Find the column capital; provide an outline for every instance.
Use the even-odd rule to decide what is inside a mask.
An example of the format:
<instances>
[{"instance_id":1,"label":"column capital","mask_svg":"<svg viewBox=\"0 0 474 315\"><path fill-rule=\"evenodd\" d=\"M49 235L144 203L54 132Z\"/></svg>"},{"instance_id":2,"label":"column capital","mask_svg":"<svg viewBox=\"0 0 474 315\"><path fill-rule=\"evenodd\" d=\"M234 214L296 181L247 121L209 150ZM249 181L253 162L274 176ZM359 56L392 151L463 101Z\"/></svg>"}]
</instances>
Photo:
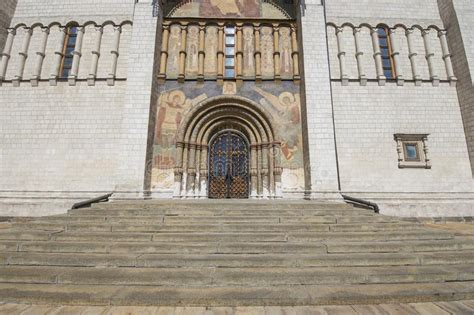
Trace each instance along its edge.
<instances>
[{"instance_id":1,"label":"column capital","mask_svg":"<svg viewBox=\"0 0 474 315\"><path fill-rule=\"evenodd\" d=\"M103 33L103 26L101 25L96 25L94 28L96 32L100 32Z\"/></svg>"},{"instance_id":2,"label":"column capital","mask_svg":"<svg viewBox=\"0 0 474 315\"><path fill-rule=\"evenodd\" d=\"M8 28L7 31L9 35L16 35L16 29L14 28Z\"/></svg>"},{"instance_id":3,"label":"column capital","mask_svg":"<svg viewBox=\"0 0 474 315\"><path fill-rule=\"evenodd\" d=\"M44 33L49 34L50 32L50 31L49 27L41 27L41 31Z\"/></svg>"},{"instance_id":4,"label":"column capital","mask_svg":"<svg viewBox=\"0 0 474 315\"><path fill-rule=\"evenodd\" d=\"M356 34L361 32L362 28L360 27L356 27L353 29L353 33Z\"/></svg>"},{"instance_id":5,"label":"column capital","mask_svg":"<svg viewBox=\"0 0 474 315\"><path fill-rule=\"evenodd\" d=\"M390 28L389 31L390 36L391 34L395 34L399 33L399 29L395 28Z\"/></svg>"},{"instance_id":6,"label":"column capital","mask_svg":"<svg viewBox=\"0 0 474 315\"><path fill-rule=\"evenodd\" d=\"M341 27L339 26L335 28L336 35L337 34L339 34L343 32L344 31L344 27Z\"/></svg>"},{"instance_id":7,"label":"column capital","mask_svg":"<svg viewBox=\"0 0 474 315\"><path fill-rule=\"evenodd\" d=\"M429 35L431 30L429 29L423 29L422 32L422 36L425 37L425 36Z\"/></svg>"},{"instance_id":8,"label":"column capital","mask_svg":"<svg viewBox=\"0 0 474 315\"><path fill-rule=\"evenodd\" d=\"M438 31L438 37L446 36L447 34L447 30L442 30Z\"/></svg>"},{"instance_id":9,"label":"column capital","mask_svg":"<svg viewBox=\"0 0 474 315\"><path fill-rule=\"evenodd\" d=\"M410 28L406 29L405 33L406 35L410 35L414 33L414 29L413 28Z\"/></svg>"},{"instance_id":10,"label":"column capital","mask_svg":"<svg viewBox=\"0 0 474 315\"><path fill-rule=\"evenodd\" d=\"M114 25L113 29L114 27L114 32L121 32L122 30L122 26L120 25Z\"/></svg>"},{"instance_id":11,"label":"column capital","mask_svg":"<svg viewBox=\"0 0 474 315\"><path fill-rule=\"evenodd\" d=\"M23 30L24 30L26 34L32 35L33 31L34 30L30 27L24 27Z\"/></svg>"}]
</instances>

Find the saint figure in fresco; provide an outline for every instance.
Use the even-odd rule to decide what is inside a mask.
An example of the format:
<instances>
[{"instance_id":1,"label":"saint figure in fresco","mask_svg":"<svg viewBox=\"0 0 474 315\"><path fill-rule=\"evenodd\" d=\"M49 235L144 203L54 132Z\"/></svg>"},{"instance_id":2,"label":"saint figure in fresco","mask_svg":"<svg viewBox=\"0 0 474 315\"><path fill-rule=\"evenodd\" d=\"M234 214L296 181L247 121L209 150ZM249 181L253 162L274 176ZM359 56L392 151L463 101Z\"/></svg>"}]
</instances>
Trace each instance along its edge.
<instances>
[{"instance_id":1,"label":"saint figure in fresco","mask_svg":"<svg viewBox=\"0 0 474 315\"><path fill-rule=\"evenodd\" d=\"M272 109L275 114L275 120L283 139L281 147L283 155L287 161L292 160L297 152L301 137L298 126L300 122L300 101L298 93L294 94L287 92L282 92L278 97L258 87L254 87L255 91L264 97L260 102L264 107Z\"/></svg>"},{"instance_id":2,"label":"saint figure in fresco","mask_svg":"<svg viewBox=\"0 0 474 315\"><path fill-rule=\"evenodd\" d=\"M207 98L207 94L202 94L193 99L187 99L183 91L177 90L162 93L158 101L159 107L156 124L155 135L155 145L158 145L158 149L159 151L155 158L156 163L160 166L172 166L174 162L173 152L175 143L175 137L179 128L179 126L184 116L184 113L194 105Z\"/></svg>"}]
</instances>

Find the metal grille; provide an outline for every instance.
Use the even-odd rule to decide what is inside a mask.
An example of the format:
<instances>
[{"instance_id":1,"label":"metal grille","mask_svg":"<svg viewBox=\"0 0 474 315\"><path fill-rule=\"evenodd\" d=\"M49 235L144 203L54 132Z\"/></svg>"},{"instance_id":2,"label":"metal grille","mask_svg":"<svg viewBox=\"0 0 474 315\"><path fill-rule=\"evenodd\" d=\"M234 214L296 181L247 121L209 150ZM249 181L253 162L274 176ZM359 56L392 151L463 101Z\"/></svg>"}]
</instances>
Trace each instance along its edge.
<instances>
[{"instance_id":1,"label":"metal grille","mask_svg":"<svg viewBox=\"0 0 474 315\"><path fill-rule=\"evenodd\" d=\"M249 194L249 149L247 144L243 137L232 131L227 131L215 137L209 148L209 198L221 199L226 198L241 199L248 198Z\"/></svg>"}]
</instances>

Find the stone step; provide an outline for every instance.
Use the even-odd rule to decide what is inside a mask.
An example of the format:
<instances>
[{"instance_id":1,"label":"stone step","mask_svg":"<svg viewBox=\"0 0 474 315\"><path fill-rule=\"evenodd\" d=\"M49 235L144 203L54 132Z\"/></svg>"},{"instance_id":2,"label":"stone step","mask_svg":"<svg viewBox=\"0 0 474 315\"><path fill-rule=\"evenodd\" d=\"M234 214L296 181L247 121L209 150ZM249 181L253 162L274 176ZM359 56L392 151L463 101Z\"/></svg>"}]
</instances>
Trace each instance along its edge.
<instances>
[{"instance_id":1,"label":"stone step","mask_svg":"<svg viewBox=\"0 0 474 315\"><path fill-rule=\"evenodd\" d=\"M126 285L178 287L209 286L215 287L224 286L237 286L244 287L290 285L378 284L385 283L409 283L467 281L474 281L474 265L459 265L454 268L450 266L413 266L365 267L299 268L215 268L211 267L191 268L95 268L73 267L50 267L0 266L0 283L32 283L82 285Z\"/></svg>"},{"instance_id":2,"label":"stone step","mask_svg":"<svg viewBox=\"0 0 474 315\"><path fill-rule=\"evenodd\" d=\"M379 253L345 254L302 254L296 253L291 255L285 254L206 254L202 253L196 254L146 254L132 253L118 254L78 253L50 253L28 252L0 252L0 265L49 266L70 266L93 267L103 266L116 267L155 267L195 268L218 267L234 268L251 267L343 267L366 266L401 266L474 264L474 251L448 252L428 253Z\"/></svg>"},{"instance_id":3,"label":"stone step","mask_svg":"<svg viewBox=\"0 0 474 315\"><path fill-rule=\"evenodd\" d=\"M450 240L446 241L438 240L436 241L416 241L394 242L363 242L359 243L351 242L327 242L323 243L327 246L328 253L359 253L368 252L377 253L396 252L431 252L465 250L474 250L474 242L457 240Z\"/></svg>"},{"instance_id":4,"label":"stone step","mask_svg":"<svg viewBox=\"0 0 474 315\"><path fill-rule=\"evenodd\" d=\"M75 216L75 215L84 216L105 216L109 217L116 216L161 216L165 215L170 216L253 216L331 216L335 215L342 216L374 216L375 214L369 210L361 209L344 209L324 210L302 209L294 209L296 208L281 210L266 209L268 210L243 208L237 209L218 209L214 210L210 209L169 209L117 209L113 208L109 209L104 209L86 208L84 209L77 209L69 210L68 214Z\"/></svg>"},{"instance_id":5,"label":"stone step","mask_svg":"<svg viewBox=\"0 0 474 315\"><path fill-rule=\"evenodd\" d=\"M216 254L220 253L227 254L256 254L289 253L311 254L328 253L332 254L345 253L363 253L432 252L474 250L474 242L457 240L437 241L426 240L428 241L376 242L335 242L331 241L299 243L293 242L266 242L260 243L256 242L250 243L229 242L225 243L213 242L189 242L185 243L151 242L93 242L43 241L0 241L0 250L2 251L75 253L144 253L185 254L189 253Z\"/></svg>"},{"instance_id":6,"label":"stone step","mask_svg":"<svg viewBox=\"0 0 474 315\"><path fill-rule=\"evenodd\" d=\"M258 222L236 223L232 223L206 224L202 223L186 224L169 224L165 223L149 224L111 223L69 223L65 224L57 222L51 223L47 221L17 222L16 228L28 230L64 230L70 232L155 232L159 233L164 232L179 232L184 233L205 231L210 232L290 232L294 231L307 232L318 232L333 231L337 232L376 231L397 231L418 229L420 225L411 223L398 223L342 224L331 224L309 223L303 222L290 224L286 223L281 223L271 224Z\"/></svg>"},{"instance_id":7,"label":"stone step","mask_svg":"<svg viewBox=\"0 0 474 315\"><path fill-rule=\"evenodd\" d=\"M23 223L33 221L44 221L52 223L98 223L105 222L109 223L152 224L158 224L162 223L171 224L208 223L301 223L319 223L323 224L346 223L398 223L403 222L396 218L385 216L320 216L226 216L135 216L110 216L112 217L102 216L58 215L44 217L24 219L25 218L16 218L15 221Z\"/></svg>"},{"instance_id":8,"label":"stone step","mask_svg":"<svg viewBox=\"0 0 474 315\"><path fill-rule=\"evenodd\" d=\"M9 302L60 305L126 305L130 306L153 305L175 306L179 305L206 306L227 306L231 305L248 306L277 305L346 305L365 304L404 303L432 301L443 301L466 300L474 298L474 282L464 281L465 282L435 283L375 284L353 285L315 285L295 286L283 285L279 286L247 287L232 286L212 287L205 286L197 287L128 286L102 285L25 284L18 284L8 283L0 284L0 296Z\"/></svg>"},{"instance_id":9,"label":"stone step","mask_svg":"<svg viewBox=\"0 0 474 315\"><path fill-rule=\"evenodd\" d=\"M335 232L288 232L284 231L280 232L222 232L218 233L206 232L172 233L164 232L160 233L120 232L76 232L54 231L38 231L24 232L23 230L15 229L0 230L0 240L39 240L44 241L48 240L69 241L98 241L121 242L145 242L149 241L162 242L273 242L300 242L331 241L363 242L374 241L431 240L448 240L455 237L450 233L421 228L417 229L402 231L391 231Z\"/></svg>"},{"instance_id":10,"label":"stone step","mask_svg":"<svg viewBox=\"0 0 474 315\"><path fill-rule=\"evenodd\" d=\"M208 200L149 200L115 201L104 203L93 204L91 208L98 209L156 209L160 210L167 209L198 210L214 210L227 209L231 210L242 209L268 210L302 209L325 210L336 210L340 209L355 210L361 210L343 202L336 203L299 200L259 200L255 201L251 200Z\"/></svg>"}]
</instances>

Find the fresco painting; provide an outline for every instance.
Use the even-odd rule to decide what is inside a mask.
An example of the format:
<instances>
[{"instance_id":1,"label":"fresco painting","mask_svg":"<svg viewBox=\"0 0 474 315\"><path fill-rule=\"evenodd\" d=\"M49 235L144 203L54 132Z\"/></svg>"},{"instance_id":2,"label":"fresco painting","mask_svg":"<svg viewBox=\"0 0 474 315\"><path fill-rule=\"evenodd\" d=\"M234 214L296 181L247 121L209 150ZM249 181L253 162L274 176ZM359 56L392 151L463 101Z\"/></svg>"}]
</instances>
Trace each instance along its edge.
<instances>
[{"instance_id":1,"label":"fresco painting","mask_svg":"<svg viewBox=\"0 0 474 315\"><path fill-rule=\"evenodd\" d=\"M282 10L271 3L258 0L194 0L183 4L169 14L168 17L185 17L216 18L235 18L239 17L254 18L277 19L284 19L289 18L282 11Z\"/></svg>"},{"instance_id":2,"label":"fresco painting","mask_svg":"<svg viewBox=\"0 0 474 315\"><path fill-rule=\"evenodd\" d=\"M212 82L205 82L199 85L193 84L181 84L177 82L168 82L164 85L159 87L159 98L157 102L157 117L155 125L153 156L152 187L162 189L171 188L173 184L173 169L176 151L175 144L175 138L181 122L191 108L208 98L223 95L236 95L245 97L262 106L271 117L276 139L281 142L281 164L283 168L284 190L301 189L304 185L301 116L299 87L291 82L282 82L278 84L271 82L265 82L258 86L252 83L245 83L241 86L237 86L234 82L226 82L223 86L219 86Z\"/></svg>"}]
</instances>

